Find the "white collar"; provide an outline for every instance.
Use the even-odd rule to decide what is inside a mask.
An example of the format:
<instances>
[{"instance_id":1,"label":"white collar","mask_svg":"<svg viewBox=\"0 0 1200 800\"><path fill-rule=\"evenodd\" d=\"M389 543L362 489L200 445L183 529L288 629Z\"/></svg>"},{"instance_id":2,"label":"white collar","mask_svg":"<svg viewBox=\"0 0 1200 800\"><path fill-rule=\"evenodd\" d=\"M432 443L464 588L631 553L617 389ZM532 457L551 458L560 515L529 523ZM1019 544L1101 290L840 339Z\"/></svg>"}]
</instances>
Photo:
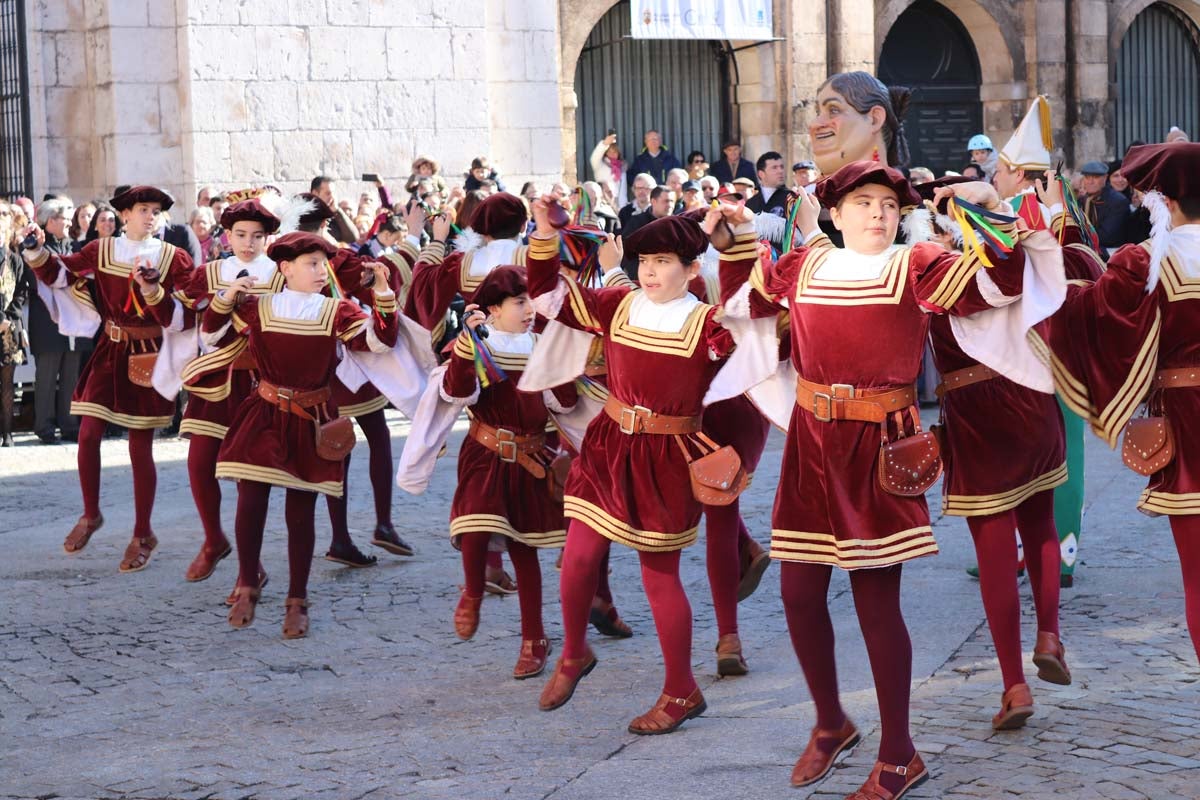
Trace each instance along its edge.
<instances>
[{"instance_id":1,"label":"white collar","mask_svg":"<svg viewBox=\"0 0 1200 800\"><path fill-rule=\"evenodd\" d=\"M512 255L520 245L519 236L508 239L496 239L489 242L482 248L474 251L470 262L469 275L474 276L485 275L496 267L512 264Z\"/></svg>"},{"instance_id":2,"label":"white collar","mask_svg":"<svg viewBox=\"0 0 1200 800\"><path fill-rule=\"evenodd\" d=\"M1200 278L1200 224L1186 224L1170 230L1170 255L1186 278L1191 279Z\"/></svg>"},{"instance_id":3,"label":"white collar","mask_svg":"<svg viewBox=\"0 0 1200 800\"><path fill-rule=\"evenodd\" d=\"M220 266L220 276L222 281L229 282L235 279L238 273L244 269L254 278L259 285L266 283L272 279L277 268L275 263L263 253L250 262L243 262L235 256L230 256L222 260Z\"/></svg>"},{"instance_id":4,"label":"white collar","mask_svg":"<svg viewBox=\"0 0 1200 800\"><path fill-rule=\"evenodd\" d=\"M867 280L879 278L889 261L900 246L893 244L879 254L872 255L862 254L847 248L837 249L830 254L817 270L814 277L826 280Z\"/></svg>"},{"instance_id":5,"label":"white collar","mask_svg":"<svg viewBox=\"0 0 1200 800\"><path fill-rule=\"evenodd\" d=\"M116 260L130 265L137 257L156 259L161 252L164 244L162 240L152 236L139 242L129 239L123 234L114 239L114 253Z\"/></svg>"},{"instance_id":6,"label":"white collar","mask_svg":"<svg viewBox=\"0 0 1200 800\"><path fill-rule=\"evenodd\" d=\"M487 339L488 347L495 352L513 355L528 355L532 353L534 342L534 336L531 332L513 333L501 331L489 326L488 331L489 335Z\"/></svg>"},{"instance_id":7,"label":"white collar","mask_svg":"<svg viewBox=\"0 0 1200 800\"><path fill-rule=\"evenodd\" d=\"M689 292L674 300L661 304L653 302L644 292L638 292L631 302L629 317L630 325L662 333L676 333L681 331L693 310L701 301Z\"/></svg>"},{"instance_id":8,"label":"white collar","mask_svg":"<svg viewBox=\"0 0 1200 800\"><path fill-rule=\"evenodd\" d=\"M317 319L327 297L321 294L295 291L285 287L281 292L270 296L269 300L272 304L271 308L275 316L298 320L313 321Z\"/></svg>"}]
</instances>

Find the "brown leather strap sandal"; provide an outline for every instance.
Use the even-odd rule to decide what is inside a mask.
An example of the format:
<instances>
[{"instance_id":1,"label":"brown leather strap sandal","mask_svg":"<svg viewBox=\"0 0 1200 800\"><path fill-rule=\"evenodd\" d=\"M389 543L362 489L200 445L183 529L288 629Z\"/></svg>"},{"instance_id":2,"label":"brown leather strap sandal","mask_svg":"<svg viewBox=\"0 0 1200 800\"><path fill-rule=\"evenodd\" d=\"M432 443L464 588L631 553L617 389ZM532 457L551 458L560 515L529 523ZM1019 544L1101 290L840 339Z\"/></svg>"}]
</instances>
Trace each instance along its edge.
<instances>
[{"instance_id":1,"label":"brown leather strap sandal","mask_svg":"<svg viewBox=\"0 0 1200 800\"><path fill-rule=\"evenodd\" d=\"M145 569L158 545L157 539L152 533L149 537L134 537L127 546L122 560L119 567L120 572L125 573L137 572Z\"/></svg>"},{"instance_id":2,"label":"brown leather strap sandal","mask_svg":"<svg viewBox=\"0 0 1200 800\"><path fill-rule=\"evenodd\" d=\"M309 617L307 611L309 604L307 600L303 598L288 597L285 601L285 614L282 626L283 639L294 639L306 637L309 629Z\"/></svg>"},{"instance_id":3,"label":"brown leather strap sandal","mask_svg":"<svg viewBox=\"0 0 1200 800\"><path fill-rule=\"evenodd\" d=\"M236 586L232 596L234 600L228 614L229 625L237 629L249 626L254 620L256 607L260 596L260 590L252 587Z\"/></svg>"},{"instance_id":4,"label":"brown leather strap sandal","mask_svg":"<svg viewBox=\"0 0 1200 800\"><path fill-rule=\"evenodd\" d=\"M1026 720L1034 714L1034 705L1032 696L1029 686L1025 683L1019 683L1004 692L1000 712L993 717L992 726L994 730L1012 730L1024 727Z\"/></svg>"},{"instance_id":5,"label":"brown leather strap sandal","mask_svg":"<svg viewBox=\"0 0 1200 800\"><path fill-rule=\"evenodd\" d=\"M467 640L471 639L477 631L480 619L480 609L483 597L469 597L464 589L461 595L453 616L454 628L460 639Z\"/></svg>"},{"instance_id":6,"label":"brown leather strap sandal","mask_svg":"<svg viewBox=\"0 0 1200 800\"><path fill-rule=\"evenodd\" d=\"M523 640L520 655L513 672L513 677L518 680L523 680L542 674L546 665L548 656L551 651L551 646L545 638L537 640Z\"/></svg>"},{"instance_id":7,"label":"brown leather strap sandal","mask_svg":"<svg viewBox=\"0 0 1200 800\"><path fill-rule=\"evenodd\" d=\"M913 757L906 766L896 766L877 761L866 783L856 792L847 796L844 800L898 800L910 791L926 781L929 775L918 753L914 753ZM884 772L901 776L906 780L896 792L886 789L879 780Z\"/></svg>"},{"instance_id":8,"label":"brown leather strap sandal","mask_svg":"<svg viewBox=\"0 0 1200 800\"><path fill-rule=\"evenodd\" d=\"M662 735L670 733L677 729L688 720L701 715L707 708L705 700L699 687L686 698L678 698L663 694L649 711L635 718L628 726L628 732L639 735Z\"/></svg>"},{"instance_id":9,"label":"brown leather strap sandal","mask_svg":"<svg viewBox=\"0 0 1200 800\"><path fill-rule=\"evenodd\" d=\"M259 582L257 587L260 591L265 588L269 581L269 577L260 562L258 569ZM236 594L239 587L236 584L234 588L225 599L225 603L228 607L234 605L236 598Z\"/></svg>"},{"instance_id":10,"label":"brown leather strap sandal","mask_svg":"<svg viewBox=\"0 0 1200 800\"><path fill-rule=\"evenodd\" d=\"M738 590L737 599L739 603L751 596L757 589L765 572L771 563L769 552L763 548L755 541L751 540L751 544L747 548L744 556Z\"/></svg>"},{"instance_id":11,"label":"brown leather strap sandal","mask_svg":"<svg viewBox=\"0 0 1200 800\"><path fill-rule=\"evenodd\" d=\"M227 540L223 549L215 552L209 549L207 544L203 546L188 568L185 574L185 579L190 582L198 582L203 581L210 577L219 563L232 553L232 547Z\"/></svg>"},{"instance_id":12,"label":"brown leather strap sandal","mask_svg":"<svg viewBox=\"0 0 1200 800\"><path fill-rule=\"evenodd\" d=\"M748 666L743 656L742 649L739 636L735 633L720 636L716 647L717 659L717 671L720 676L741 676L748 673Z\"/></svg>"},{"instance_id":13,"label":"brown leather strap sandal","mask_svg":"<svg viewBox=\"0 0 1200 800\"><path fill-rule=\"evenodd\" d=\"M855 747L862 737L855 725L847 718L840 729L823 729L814 727L805 749L795 764L791 778L792 787L802 787L812 784L822 779L833 767L839 755ZM825 749L820 746L821 739L826 743Z\"/></svg>"},{"instance_id":14,"label":"brown leather strap sandal","mask_svg":"<svg viewBox=\"0 0 1200 800\"><path fill-rule=\"evenodd\" d=\"M93 519L89 519L85 516L81 516L64 541L63 546L64 551L68 553L75 553L84 549L88 543L92 535L101 528L104 523L104 518L101 514Z\"/></svg>"},{"instance_id":15,"label":"brown leather strap sandal","mask_svg":"<svg viewBox=\"0 0 1200 800\"><path fill-rule=\"evenodd\" d=\"M1038 679L1060 685L1070 685L1072 681L1071 674L1065 662L1065 648L1058 636L1052 633L1039 631L1032 660L1038 668Z\"/></svg>"},{"instance_id":16,"label":"brown leather strap sandal","mask_svg":"<svg viewBox=\"0 0 1200 800\"><path fill-rule=\"evenodd\" d=\"M577 659L558 658L554 672L540 695L539 706L542 711L552 711L566 704L571 698L579 682L594 669L598 661L589 647L585 656Z\"/></svg>"},{"instance_id":17,"label":"brown leather strap sandal","mask_svg":"<svg viewBox=\"0 0 1200 800\"><path fill-rule=\"evenodd\" d=\"M589 613L589 622L597 631L603 635L615 638L629 638L634 635L632 629L621 619L617 610L614 605L609 605L606 610L593 606Z\"/></svg>"}]
</instances>

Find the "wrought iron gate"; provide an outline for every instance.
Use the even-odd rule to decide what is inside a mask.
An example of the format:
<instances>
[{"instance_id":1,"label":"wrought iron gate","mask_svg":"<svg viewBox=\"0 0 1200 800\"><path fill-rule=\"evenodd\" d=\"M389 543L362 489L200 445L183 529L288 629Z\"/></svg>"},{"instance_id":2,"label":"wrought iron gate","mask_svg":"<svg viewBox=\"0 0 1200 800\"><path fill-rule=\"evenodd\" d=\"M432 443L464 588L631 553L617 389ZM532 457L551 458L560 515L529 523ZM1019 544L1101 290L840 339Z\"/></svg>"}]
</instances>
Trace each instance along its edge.
<instances>
[{"instance_id":1,"label":"wrought iron gate","mask_svg":"<svg viewBox=\"0 0 1200 800\"><path fill-rule=\"evenodd\" d=\"M1116 153L1119 157L1132 142L1154 143L1163 141L1171 126L1181 127L1195 142L1200 136L1200 30L1183 12L1166 3L1157 2L1143 10L1134 20L1122 38L1116 69L1117 93L1115 115Z\"/></svg>"},{"instance_id":2,"label":"wrought iron gate","mask_svg":"<svg viewBox=\"0 0 1200 800\"><path fill-rule=\"evenodd\" d=\"M28 62L25 34L26 17L24 0L0 0L0 197L11 199L21 195L31 195L32 162L30 128Z\"/></svg>"},{"instance_id":3,"label":"wrought iron gate","mask_svg":"<svg viewBox=\"0 0 1200 800\"><path fill-rule=\"evenodd\" d=\"M618 133L620 149L627 164L641 151L644 131L654 128L662 134L664 144L683 162L690 150L701 150L713 164L720 155L721 139L733 129L728 93L731 56L724 42L680 40L635 40L630 38L630 2L623 0L610 9L592 31L580 55L574 80L578 103L576 122L578 174L581 180L593 178L588 159L593 148L614 128Z\"/></svg>"}]
</instances>

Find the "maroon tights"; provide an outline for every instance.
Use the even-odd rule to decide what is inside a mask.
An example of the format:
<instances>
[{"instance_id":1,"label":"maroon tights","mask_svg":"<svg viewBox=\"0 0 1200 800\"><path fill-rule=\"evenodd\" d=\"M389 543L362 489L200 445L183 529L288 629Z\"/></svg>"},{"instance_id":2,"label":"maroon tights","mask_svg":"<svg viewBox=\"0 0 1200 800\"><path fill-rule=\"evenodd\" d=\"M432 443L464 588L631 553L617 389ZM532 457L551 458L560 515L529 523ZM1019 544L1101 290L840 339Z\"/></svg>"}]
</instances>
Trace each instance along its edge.
<instances>
[{"instance_id":1,"label":"maroon tights","mask_svg":"<svg viewBox=\"0 0 1200 800\"><path fill-rule=\"evenodd\" d=\"M151 518L156 489L157 477L152 448L155 431L151 429L128 429L128 449L132 470L135 518L133 537L147 537L152 535ZM100 448L106 422L96 417L84 416L80 420L78 447L78 469L85 516L90 519L100 516L100 475L101 467Z\"/></svg>"},{"instance_id":2,"label":"maroon tights","mask_svg":"<svg viewBox=\"0 0 1200 800\"><path fill-rule=\"evenodd\" d=\"M909 730L909 706L912 663L912 650L900 603L901 566L850 571L850 581L856 609L868 654L880 712L881 736L878 758L888 764L905 766L915 752ZM782 597L790 636L816 708L816 726L823 729L838 729L846 719L839 697L834 647L834 632L827 604L827 595L832 570L831 566L784 561L781 570ZM884 784L894 792L904 779L885 772Z\"/></svg>"},{"instance_id":3,"label":"maroon tights","mask_svg":"<svg viewBox=\"0 0 1200 800\"><path fill-rule=\"evenodd\" d=\"M741 518L739 501L735 500L732 504L724 506L704 506L706 524L706 565L719 636L738 633L737 593L741 574L740 546L744 538L750 537Z\"/></svg>"},{"instance_id":4,"label":"maroon tights","mask_svg":"<svg viewBox=\"0 0 1200 800\"><path fill-rule=\"evenodd\" d=\"M980 589L985 612L1000 665L1005 690L1025 681L1021 647L1019 587L1017 578L1018 560L1015 531L1019 532L1030 578L1039 631L1059 634L1058 610L1060 549L1053 514L1053 491L1048 490L1035 495L1008 512L966 519L974 540L979 568Z\"/></svg>"},{"instance_id":5,"label":"maroon tights","mask_svg":"<svg viewBox=\"0 0 1200 800\"><path fill-rule=\"evenodd\" d=\"M690 606L679 575L680 550L666 552L639 552L643 583L651 609L664 659L665 673L663 692L674 697L687 698L697 687L691 668L692 619ZM580 659L586 654L586 634L590 610L600 584L601 569L609 549L609 540L578 520L570 520L560 582L564 625L563 659Z\"/></svg>"},{"instance_id":6,"label":"maroon tights","mask_svg":"<svg viewBox=\"0 0 1200 800\"><path fill-rule=\"evenodd\" d=\"M542 601L541 570L536 549L510 538L506 538L507 549L516 574L517 591L521 617L522 638L528 640L545 639L541 609ZM471 597L481 597L484 592L485 574L488 557L488 547L491 533L465 533L459 537L464 573L466 594Z\"/></svg>"},{"instance_id":7,"label":"maroon tights","mask_svg":"<svg viewBox=\"0 0 1200 800\"><path fill-rule=\"evenodd\" d=\"M187 465L190 485L193 497L204 530L205 547L214 552L223 550L227 545L227 540L222 528L220 515L222 494L215 472L218 454L222 441L213 437L193 434L190 439Z\"/></svg>"},{"instance_id":8,"label":"maroon tights","mask_svg":"<svg viewBox=\"0 0 1200 800\"><path fill-rule=\"evenodd\" d=\"M381 409L355 418L367 441L369 449L369 474L373 492L376 518L376 525L384 525L391 521L392 488L393 470L390 432L387 426L384 411ZM332 545L343 549L353 545L349 532L347 513L348 482L351 455L347 454L344 463L343 497L326 496L332 531Z\"/></svg>"},{"instance_id":9,"label":"maroon tights","mask_svg":"<svg viewBox=\"0 0 1200 800\"><path fill-rule=\"evenodd\" d=\"M1180 560L1185 596L1186 619L1193 646L1200 658L1200 516L1175 515L1170 517L1170 522Z\"/></svg>"},{"instance_id":10,"label":"maroon tights","mask_svg":"<svg viewBox=\"0 0 1200 800\"><path fill-rule=\"evenodd\" d=\"M242 479L238 484L238 502L235 523L235 534L239 564L238 585L252 587L258 586L258 574L271 485ZM286 492L285 515L288 534L289 586L288 597L306 598L308 580L315 544L314 520L316 492L288 488Z\"/></svg>"}]
</instances>

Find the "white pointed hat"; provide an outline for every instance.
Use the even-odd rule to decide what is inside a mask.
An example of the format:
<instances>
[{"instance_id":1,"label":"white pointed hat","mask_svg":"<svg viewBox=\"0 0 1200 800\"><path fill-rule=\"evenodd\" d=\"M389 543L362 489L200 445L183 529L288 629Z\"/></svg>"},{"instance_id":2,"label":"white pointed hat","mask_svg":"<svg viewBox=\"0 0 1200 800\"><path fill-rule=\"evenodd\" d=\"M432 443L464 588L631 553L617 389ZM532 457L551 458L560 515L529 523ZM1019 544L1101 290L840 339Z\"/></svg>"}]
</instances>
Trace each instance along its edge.
<instances>
[{"instance_id":1,"label":"white pointed hat","mask_svg":"<svg viewBox=\"0 0 1200 800\"><path fill-rule=\"evenodd\" d=\"M999 159L1015 170L1045 171L1051 167L1050 151L1053 147L1049 102L1045 96L1039 94L1012 136L999 153Z\"/></svg>"}]
</instances>

